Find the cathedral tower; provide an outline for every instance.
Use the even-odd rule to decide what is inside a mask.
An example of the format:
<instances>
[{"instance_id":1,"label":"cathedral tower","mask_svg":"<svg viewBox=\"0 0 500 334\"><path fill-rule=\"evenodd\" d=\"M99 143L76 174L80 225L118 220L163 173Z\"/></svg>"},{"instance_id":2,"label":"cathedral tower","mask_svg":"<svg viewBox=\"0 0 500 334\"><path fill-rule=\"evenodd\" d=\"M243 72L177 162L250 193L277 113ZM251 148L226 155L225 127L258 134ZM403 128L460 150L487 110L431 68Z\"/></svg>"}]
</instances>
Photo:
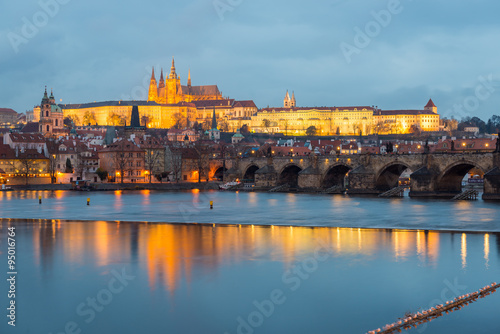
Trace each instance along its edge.
<instances>
[{"instance_id":1,"label":"cathedral tower","mask_svg":"<svg viewBox=\"0 0 500 334\"><path fill-rule=\"evenodd\" d=\"M284 108L291 108L296 106L295 96L293 92L292 97L291 99L288 91L287 89L286 95L284 99Z\"/></svg>"},{"instance_id":2,"label":"cathedral tower","mask_svg":"<svg viewBox=\"0 0 500 334\"><path fill-rule=\"evenodd\" d=\"M48 96L46 86L45 91L41 103L40 108L40 112L39 131L46 136L50 136L54 133L62 132L64 127L63 120L63 113L60 107L55 104L55 99L52 90L49 98Z\"/></svg>"},{"instance_id":3,"label":"cathedral tower","mask_svg":"<svg viewBox=\"0 0 500 334\"><path fill-rule=\"evenodd\" d=\"M152 75L151 77L149 90L148 97L148 101L156 101L158 97L158 89L155 77L154 68L154 66L152 70Z\"/></svg>"}]
</instances>

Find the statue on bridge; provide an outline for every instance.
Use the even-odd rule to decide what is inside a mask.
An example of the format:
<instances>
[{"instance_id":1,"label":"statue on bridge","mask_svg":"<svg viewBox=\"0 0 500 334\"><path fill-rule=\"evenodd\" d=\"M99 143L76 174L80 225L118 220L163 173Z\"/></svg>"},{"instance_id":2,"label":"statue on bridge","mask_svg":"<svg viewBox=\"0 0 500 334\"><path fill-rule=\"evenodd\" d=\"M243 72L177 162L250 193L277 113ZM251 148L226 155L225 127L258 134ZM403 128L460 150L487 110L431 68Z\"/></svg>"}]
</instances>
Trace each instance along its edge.
<instances>
[{"instance_id":1,"label":"statue on bridge","mask_svg":"<svg viewBox=\"0 0 500 334\"><path fill-rule=\"evenodd\" d=\"M430 150L428 138L425 143L424 149L424 153L427 154L428 154Z\"/></svg>"},{"instance_id":2,"label":"statue on bridge","mask_svg":"<svg viewBox=\"0 0 500 334\"><path fill-rule=\"evenodd\" d=\"M496 147L494 152L496 153L500 152L500 133L498 133L498 136L496 142Z\"/></svg>"},{"instance_id":3,"label":"statue on bridge","mask_svg":"<svg viewBox=\"0 0 500 334\"><path fill-rule=\"evenodd\" d=\"M451 142L451 151L454 151L455 149L455 144L453 139Z\"/></svg>"}]
</instances>

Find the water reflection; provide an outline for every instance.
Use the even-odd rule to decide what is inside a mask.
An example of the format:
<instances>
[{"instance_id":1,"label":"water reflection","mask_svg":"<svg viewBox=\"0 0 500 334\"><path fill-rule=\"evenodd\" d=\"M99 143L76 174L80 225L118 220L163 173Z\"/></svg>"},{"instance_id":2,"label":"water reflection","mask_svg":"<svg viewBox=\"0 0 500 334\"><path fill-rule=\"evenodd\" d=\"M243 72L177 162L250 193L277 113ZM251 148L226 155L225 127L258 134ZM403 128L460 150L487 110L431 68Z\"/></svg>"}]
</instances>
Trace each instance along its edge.
<instances>
[{"instance_id":1,"label":"water reflection","mask_svg":"<svg viewBox=\"0 0 500 334\"><path fill-rule=\"evenodd\" d=\"M416 261L422 266L435 266L444 247L453 251L452 234L441 233L429 231L359 229L348 228L235 225L224 226L218 225L128 223L98 221L94 222L62 222L58 220L31 220L26 226L24 233L31 233L34 256L33 264L45 273L50 273L53 259L57 256L62 256L65 263L74 266L91 263L94 267L105 267L118 260L143 265L147 273L150 289L162 288L172 292L178 288L180 281L191 282L194 267L203 274L208 274L228 265L245 261L256 261L268 255L270 260L280 262L287 268L315 252L320 247L330 252L337 257L351 257L361 255L364 262L374 259L385 253L391 254L394 262ZM497 234L486 234L480 237L480 243L484 244L484 267L489 267L491 237L498 239ZM463 233L461 237L461 269L467 268L467 234ZM9 224L20 224L9 220L0 220L9 223L0 225L3 234ZM18 229L19 233L23 233L23 229Z\"/></svg>"},{"instance_id":2,"label":"water reflection","mask_svg":"<svg viewBox=\"0 0 500 334\"><path fill-rule=\"evenodd\" d=\"M467 265L467 235L464 233L462 233L461 242L461 255L462 265L462 269L465 269Z\"/></svg>"},{"instance_id":3,"label":"water reflection","mask_svg":"<svg viewBox=\"0 0 500 334\"><path fill-rule=\"evenodd\" d=\"M489 239L489 235L487 232L484 236L484 252L485 266L488 270L489 266L489 254L490 250Z\"/></svg>"}]
</instances>

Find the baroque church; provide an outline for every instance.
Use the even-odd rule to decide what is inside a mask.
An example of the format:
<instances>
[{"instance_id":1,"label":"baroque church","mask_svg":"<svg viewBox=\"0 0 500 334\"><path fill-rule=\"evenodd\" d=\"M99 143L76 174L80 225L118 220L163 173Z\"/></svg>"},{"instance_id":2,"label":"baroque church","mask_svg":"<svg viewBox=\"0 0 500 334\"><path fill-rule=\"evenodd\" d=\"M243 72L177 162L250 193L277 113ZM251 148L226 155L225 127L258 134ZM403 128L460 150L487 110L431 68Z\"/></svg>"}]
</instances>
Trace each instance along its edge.
<instances>
[{"instance_id":1,"label":"baroque church","mask_svg":"<svg viewBox=\"0 0 500 334\"><path fill-rule=\"evenodd\" d=\"M172 58L171 72L165 80L162 68L159 81L157 84L154 69L153 67L148 96L148 101L153 101L159 104L176 104L182 102L186 102L206 100L221 100L223 96L216 85L192 86L191 81L191 75L189 70L188 76L187 85L181 85L181 78L177 75L175 67L174 58Z\"/></svg>"}]
</instances>

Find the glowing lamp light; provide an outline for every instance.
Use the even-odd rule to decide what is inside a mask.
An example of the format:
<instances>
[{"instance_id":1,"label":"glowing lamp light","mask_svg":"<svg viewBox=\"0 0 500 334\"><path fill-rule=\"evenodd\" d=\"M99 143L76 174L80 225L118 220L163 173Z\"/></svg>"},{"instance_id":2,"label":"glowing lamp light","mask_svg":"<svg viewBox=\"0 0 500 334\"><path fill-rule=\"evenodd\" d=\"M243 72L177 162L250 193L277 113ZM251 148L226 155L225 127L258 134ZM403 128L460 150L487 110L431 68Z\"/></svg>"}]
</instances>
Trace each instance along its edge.
<instances>
[{"instance_id":1,"label":"glowing lamp light","mask_svg":"<svg viewBox=\"0 0 500 334\"><path fill-rule=\"evenodd\" d=\"M466 146L466 145L465 141L463 144L462 142L462 146Z\"/></svg>"}]
</instances>

